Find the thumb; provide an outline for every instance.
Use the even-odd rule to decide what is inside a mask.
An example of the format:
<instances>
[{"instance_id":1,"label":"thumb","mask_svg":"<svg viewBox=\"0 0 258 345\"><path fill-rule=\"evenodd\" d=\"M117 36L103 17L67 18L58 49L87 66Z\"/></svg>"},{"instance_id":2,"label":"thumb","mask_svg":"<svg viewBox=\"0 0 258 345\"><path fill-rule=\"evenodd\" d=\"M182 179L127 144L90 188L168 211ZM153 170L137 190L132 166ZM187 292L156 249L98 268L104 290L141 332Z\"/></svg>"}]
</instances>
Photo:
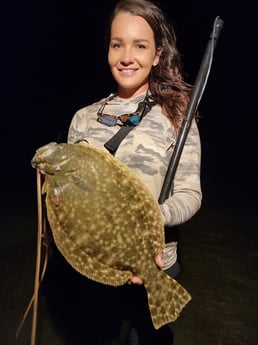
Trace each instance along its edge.
<instances>
[{"instance_id":1,"label":"thumb","mask_svg":"<svg viewBox=\"0 0 258 345\"><path fill-rule=\"evenodd\" d=\"M162 269L163 265L163 254L162 252L160 253L156 256L155 261L158 267Z\"/></svg>"}]
</instances>

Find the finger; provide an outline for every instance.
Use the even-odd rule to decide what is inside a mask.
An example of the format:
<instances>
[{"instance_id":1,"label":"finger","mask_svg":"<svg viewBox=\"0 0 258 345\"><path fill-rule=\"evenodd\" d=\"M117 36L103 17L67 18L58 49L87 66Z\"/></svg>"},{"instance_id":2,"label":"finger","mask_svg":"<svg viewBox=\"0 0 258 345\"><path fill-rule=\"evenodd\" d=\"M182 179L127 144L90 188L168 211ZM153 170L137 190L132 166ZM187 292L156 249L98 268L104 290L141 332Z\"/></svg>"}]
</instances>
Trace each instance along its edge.
<instances>
[{"instance_id":1,"label":"finger","mask_svg":"<svg viewBox=\"0 0 258 345\"><path fill-rule=\"evenodd\" d=\"M133 276L128 282L129 286L131 284L141 285L143 284L143 280L139 277L137 276Z\"/></svg>"},{"instance_id":2,"label":"finger","mask_svg":"<svg viewBox=\"0 0 258 345\"><path fill-rule=\"evenodd\" d=\"M163 267L163 254L162 252L156 256L155 261L158 267L161 268Z\"/></svg>"}]
</instances>

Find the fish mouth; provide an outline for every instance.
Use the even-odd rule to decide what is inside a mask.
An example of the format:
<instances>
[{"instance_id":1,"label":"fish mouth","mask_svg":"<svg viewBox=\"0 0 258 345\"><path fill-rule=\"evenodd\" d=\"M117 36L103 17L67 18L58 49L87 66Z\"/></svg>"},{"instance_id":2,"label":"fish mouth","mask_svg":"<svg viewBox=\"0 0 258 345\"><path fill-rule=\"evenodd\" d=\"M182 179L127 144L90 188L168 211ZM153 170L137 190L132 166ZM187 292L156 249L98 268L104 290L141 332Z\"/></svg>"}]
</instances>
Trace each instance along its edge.
<instances>
[{"instance_id":1,"label":"fish mouth","mask_svg":"<svg viewBox=\"0 0 258 345\"><path fill-rule=\"evenodd\" d=\"M61 144L59 146L56 142L52 142L48 144L37 149L35 154L31 161L31 163L32 167L40 170L42 174L46 174L53 175L57 172L60 171L62 166L68 162L70 158L66 154L64 148Z\"/></svg>"},{"instance_id":2,"label":"fish mouth","mask_svg":"<svg viewBox=\"0 0 258 345\"><path fill-rule=\"evenodd\" d=\"M37 157L36 156L34 160L34 157L31 162L32 167L36 169L39 169L42 174L46 175L46 174L50 175L54 175L62 170L62 166L70 159L68 158L64 160L58 164L50 162L47 162L41 159L37 159Z\"/></svg>"},{"instance_id":3,"label":"fish mouth","mask_svg":"<svg viewBox=\"0 0 258 345\"><path fill-rule=\"evenodd\" d=\"M40 157L37 152L36 153L32 159L31 162L31 166L36 169L40 169L41 170L40 166L41 166L42 163L43 165L43 161ZM42 171L43 173L43 170Z\"/></svg>"},{"instance_id":4,"label":"fish mouth","mask_svg":"<svg viewBox=\"0 0 258 345\"><path fill-rule=\"evenodd\" d=\"M38 168L42 162L42 161L38 155L37 152L33 158L32 157L31 164L33 168Z\"/></svg>"}]
</instances>

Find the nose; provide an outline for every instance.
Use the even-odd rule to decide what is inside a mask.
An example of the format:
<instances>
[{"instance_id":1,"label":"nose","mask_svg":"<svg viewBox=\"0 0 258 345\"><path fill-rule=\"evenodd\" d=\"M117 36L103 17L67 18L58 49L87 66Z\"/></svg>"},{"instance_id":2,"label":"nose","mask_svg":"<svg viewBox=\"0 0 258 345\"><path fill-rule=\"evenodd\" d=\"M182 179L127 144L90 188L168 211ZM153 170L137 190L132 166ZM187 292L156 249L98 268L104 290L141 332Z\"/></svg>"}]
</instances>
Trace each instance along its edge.
<instances>
[{"instance_id":1,"label":"nose","mask_svg":"<svg viewBox=\"0 0 258 345\"><path fill-rule=\"evenodd\" d=\"M133 55L132 50L130 47L127 47L123 50L123 54L122 52L120 60L121 64L125 65L129 65L133 63L134 63L134 59Z\"/></svg>"}]
</instances>

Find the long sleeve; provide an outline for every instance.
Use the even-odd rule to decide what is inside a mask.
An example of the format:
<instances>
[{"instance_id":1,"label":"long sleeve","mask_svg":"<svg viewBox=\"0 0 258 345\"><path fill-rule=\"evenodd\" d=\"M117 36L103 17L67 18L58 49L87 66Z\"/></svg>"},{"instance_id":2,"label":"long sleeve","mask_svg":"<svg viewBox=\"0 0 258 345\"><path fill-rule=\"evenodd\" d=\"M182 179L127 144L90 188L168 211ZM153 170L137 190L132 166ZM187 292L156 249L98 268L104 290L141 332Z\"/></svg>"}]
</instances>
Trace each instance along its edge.
<instances>
[{"instance_id":1,"label":"long sleeve","mask_svg":"<svg viewBox=\"0 0 258 345\"><path fill-rule=\"evenodd\" d=\"M200 139L197 126L194 120L186 140L175 176L172 187L171 195L160 207L162 213L164 218L164 223L167 225L174 226L185 222L191 218L199 209L201 205L202 196L200 182L200 172L201 154Z\"/></svg>"}]
</instances>

